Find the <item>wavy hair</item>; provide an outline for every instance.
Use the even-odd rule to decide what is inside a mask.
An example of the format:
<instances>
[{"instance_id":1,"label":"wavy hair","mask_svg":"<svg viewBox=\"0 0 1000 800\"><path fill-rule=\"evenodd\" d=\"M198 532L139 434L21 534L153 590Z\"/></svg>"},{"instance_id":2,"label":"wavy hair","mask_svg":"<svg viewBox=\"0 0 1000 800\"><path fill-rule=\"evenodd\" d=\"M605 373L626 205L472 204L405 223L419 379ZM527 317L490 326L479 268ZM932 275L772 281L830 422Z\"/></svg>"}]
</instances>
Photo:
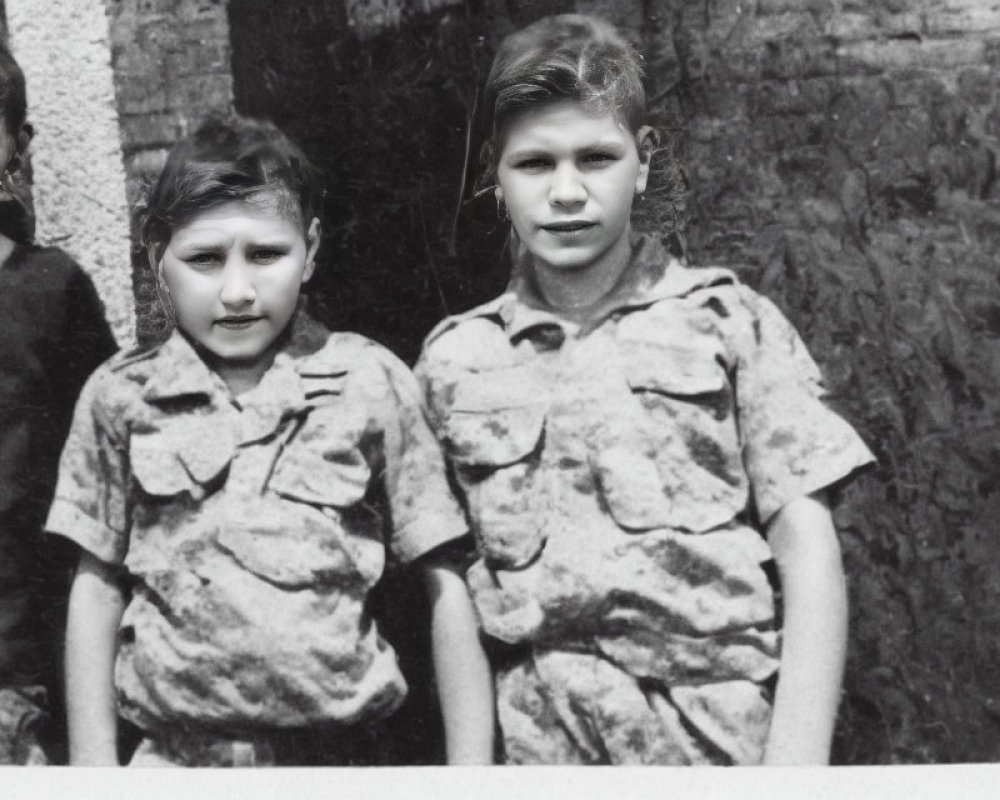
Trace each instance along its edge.
<instances>
[{"instance_id":1,"label":"wavy hair","mask_svg":"<svg viewBox=\"0 0 1000 800\"><path fill-rule=\"evenodd\" d=\"M227 117L208 119L192 134L175 145L151 190L136 210L140 243L150 256L151 266L155 266L159 254L169 241L174 230L201 212L231 201L248 201L263 193L276 191L282 203L281 213L298 217L304 228L318 215L322 198L322 185L319 174L299 147L271 122L232 115Z\"/></svg>"},{"instance_id":2,"label":"wavy hair","mask_svg":"<svg viewBox=\"0 0 1000 800\"><path fill-rule=\"evenodd\" d=\"M625 36L613 25L600 18L578 14L548 16L507 36L499 46L482 93L485 140L480 153L480 188L494 181L504 133L511 119L527 108L563 99L576 100L600 111L609 111L617 115L634 134L645 122L646 110L642 58Z\"/></svg>"}]
</instances>

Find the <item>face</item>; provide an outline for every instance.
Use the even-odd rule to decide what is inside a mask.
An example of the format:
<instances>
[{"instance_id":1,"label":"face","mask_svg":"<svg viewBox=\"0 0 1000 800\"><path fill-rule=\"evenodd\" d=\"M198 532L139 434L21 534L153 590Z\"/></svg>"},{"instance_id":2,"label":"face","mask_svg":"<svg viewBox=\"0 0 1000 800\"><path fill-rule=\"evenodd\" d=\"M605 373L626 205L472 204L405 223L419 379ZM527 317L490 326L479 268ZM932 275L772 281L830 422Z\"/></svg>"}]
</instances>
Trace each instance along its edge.
<instances>
[{"instance_id":1,"label":"face","mask_svg":"<svg viewBox=\"0 0 1000 800\"><path fill-rule=\"evenodd\" d=\"M565 100L527 110L511 121L504 136L498 164L498 195L506 204L511 221L522 243L534 258L536 268L562 272L589 269L600 270L626 261L629 253L629 219L634 195L645 190L652 144L652 129L644 128L634 135L613 113L598 112L577 101Z\"/></svg>"},{"instance_id":2,"label":"face","mask_svg":"<svg viewBox=\"0 0 1000 800\"><path fill-rule=\"evenodd\" d=\"M270 192L245 201L228 202L200 213L174 231L159 261L160 275L173 305L178 327L219 361L217 366L269 367L276 341L294 315L301 287L311 276L319 240L319 220L313 219L305 233L299 219L290 217L281 196Z\"/></svg>"}]
</instances>

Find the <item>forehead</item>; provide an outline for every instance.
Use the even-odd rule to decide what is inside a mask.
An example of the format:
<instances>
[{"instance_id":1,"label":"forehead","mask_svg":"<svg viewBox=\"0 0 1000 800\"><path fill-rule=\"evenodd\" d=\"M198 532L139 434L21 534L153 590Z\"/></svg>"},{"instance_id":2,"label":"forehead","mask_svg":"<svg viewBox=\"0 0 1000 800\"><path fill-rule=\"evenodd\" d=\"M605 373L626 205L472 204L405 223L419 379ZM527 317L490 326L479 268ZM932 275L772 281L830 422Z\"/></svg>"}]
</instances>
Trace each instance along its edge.
<instances>
[{"instance_id":1,"label":"forehead","mask_svg":"<svg viewBox=\"0 0 1000 800\"><path fill-rule=\"evenodd\" d=\"M180 239L215 232L226 232L255 233L260 235L291 234L302 235L301 216L297 207L285 191L277 190L266 190L242 199L223 202L194 213L177 225L173 232L173 236Z\"/></svg>"},{"instance_id":2,"label":"forehead","mask_svg":"<svg viewBox=\"0 0 1000 800\"><path fill-rule=\"evenodd\" d=\"M224 219L246 218L259 224L278 227L292 225L298 228L302 225L301 212L293 196L285 189L279 187L263 189L244 198L233 200L226 200L201 209L196 209L179 221L173 232L178 233L184 230L198 227L207 223Z\"/></svg>"},{"instance_id":3,"label":"forehead","mask_svg":"<svg viewBox=\"0 0 1000 800\"><path fill-rule=\"evenodd\" d=\"M618 114L611 110L574 100L560 100L529 107L512 116L506 124L501 141L501 148L504 152L524 148L555 147L578 148L607 143L612 144L633 140L627 125Z\"/></svg>"}]
</instances>

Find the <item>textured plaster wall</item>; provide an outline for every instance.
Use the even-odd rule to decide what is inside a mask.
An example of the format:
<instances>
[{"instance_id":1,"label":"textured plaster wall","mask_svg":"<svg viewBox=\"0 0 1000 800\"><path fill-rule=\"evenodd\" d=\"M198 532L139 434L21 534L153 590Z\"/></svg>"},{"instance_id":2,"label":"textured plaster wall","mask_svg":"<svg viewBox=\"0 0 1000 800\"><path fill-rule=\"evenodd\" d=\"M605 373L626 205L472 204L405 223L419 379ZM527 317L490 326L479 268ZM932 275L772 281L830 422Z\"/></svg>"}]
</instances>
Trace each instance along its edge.
<instances>
[{"instance_id":1,"label":"textured plaster wall","mask_svg":"<svg viewBox=\"0 0 1000 800\"><path fill-rule=\"evenodd\" d=\"M129 260L129 232L124 173L110 57L109 32L103 3L92 0L7 0L6 8L11 47L25 72L28 86L29 117L37 131L33 146L34 198L37 216L37 237L40 243L57 245L75 257L94 280L120 344L131 342L135 329Z\"/></svg>"}]
</instances>

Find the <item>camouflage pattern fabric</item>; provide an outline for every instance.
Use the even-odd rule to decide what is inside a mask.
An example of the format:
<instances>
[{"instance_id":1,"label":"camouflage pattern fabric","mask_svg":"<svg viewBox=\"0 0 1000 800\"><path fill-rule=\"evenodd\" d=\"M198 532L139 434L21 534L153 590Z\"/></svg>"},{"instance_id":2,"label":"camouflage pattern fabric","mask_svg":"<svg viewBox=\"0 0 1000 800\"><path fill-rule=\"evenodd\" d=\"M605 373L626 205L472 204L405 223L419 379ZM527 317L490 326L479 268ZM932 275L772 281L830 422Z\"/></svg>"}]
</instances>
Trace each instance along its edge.
<instances>
[{"instance_id":1,"label":"camouflage pattern fabric","mask_svg":"<svg viewBox=\"0 0 1000 800\"><path fill-rule=\"evenodd\" d=\"M45 688L40 686L14 688L0 688L0 765L47 765L50 761L45 731L50 722Z\"/></svg>"},{"instance_id":2,"label":"camouflage pattern fabric","mask_svg":"<svg viewBox=\"0 0 1000 800\"><path fill-rule=\"evenodd\" d=\"M538 648L526 660L498 672L499 721L504 734L505 759L510 764L599 764L664 765L752 764L761 761L770 721L771 690L751 681L728 681L669 688L654 681L639 681L598 654Z\"/></svg>"},{"instance_id":3,"label":"camouflage pattern fabric","mask_svg":"<svg viewBox=\"0 0 1000 800\"><path fill-rule=\"evenodd\" d=\"M727 269L685 269L649 237L635 237L633 259L618 285L581 327L568 323L544 306L527 264L517 264L509 291L493 302L445 322L429 336L418 369L432 421L466 505L480 556L466 574L486 634L508 644L523 644L534 669L504 673L498 683L498 705L510 759L544 762L556 757L542 745L542 733L517 733L527 716L557 739L572 727L600 731L601 745L575 745L576 759L562 753L557 760L680 763L698 759L686 744L667 745L664 738L620 737L597 718L624 721L655 706L667 732L692 732L700 747L722 763L755 761L760 749L730 742L760 742L767 718L754 703L743 730L733 732L726 701L691 701L694 688L720 685L740 708L749 682L757 699L777 670L780 647L774 596L765 567L772 557L761 531L786 502L838 482L872 459L852 427L823 404L820 373L790 324L770 302L745 287ZM565 701L558 714L527 696L559 697L571 684L583 698L590 680L594 702ZM546 670L538 667L542 651L583 653Z\"/></svg>"},{"instance_id":4,"label":"camouflage pattern fabric","mask_svg":"<svg viewBox=\"0 0 1000 800\"><path fill-rule=\"evenodd\" d=\"M115 677L121 714L148 734L188 727L238 739L244 730L366 723L390 714L407 692L393 649L381 638L367 608L368 593L383 573L387 543L402 560L410 560L466 532L466 524L446 482L440 450L422 414L416 382L405 366L380 346L354 334L332 334L300 312L286 342L258 386L234 401L216 374L211 373L179 332L158 349L116 357L92 377L82 394L61 463L59 481L47 528L72 539L104 562L122 566L132 593L122 621Z\"/></svg>"}]
</instances>

